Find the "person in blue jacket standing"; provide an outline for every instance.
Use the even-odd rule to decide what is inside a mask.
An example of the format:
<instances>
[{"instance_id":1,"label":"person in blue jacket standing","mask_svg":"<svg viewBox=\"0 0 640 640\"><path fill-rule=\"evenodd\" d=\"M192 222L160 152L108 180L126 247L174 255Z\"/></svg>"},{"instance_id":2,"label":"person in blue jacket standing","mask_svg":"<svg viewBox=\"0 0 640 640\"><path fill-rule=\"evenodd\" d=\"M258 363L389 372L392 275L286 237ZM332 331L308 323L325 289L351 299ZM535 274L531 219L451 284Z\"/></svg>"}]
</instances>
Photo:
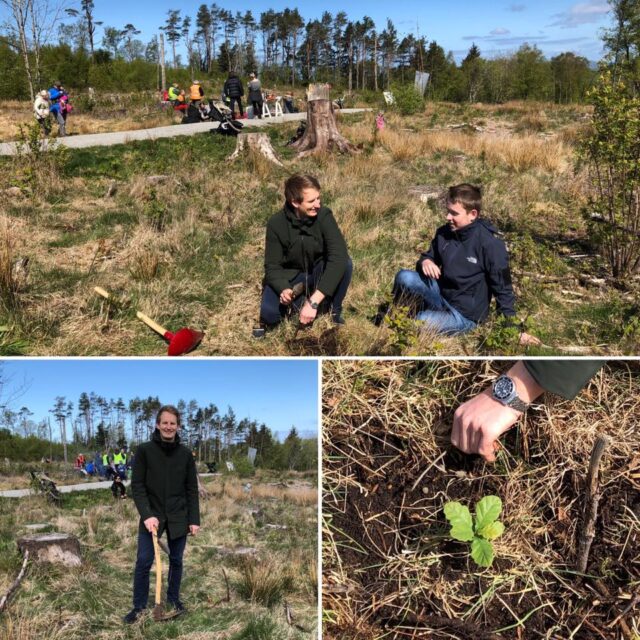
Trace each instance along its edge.
<instances>
[{"instance_id":1,"label":"person in blue jacket standing","mask_svg":"<svg viewBox=\"0 0 640 640\"><path fill-rule=\"evenodd\" d=\"M66 136L66 124L64 116L62 112L61 98L65 93L60 82L54 82L52 87L48 91L51 103L50 112L55 117L59 127L58 137L62 137Z\"/></svg>"},{"instance_id":2,"label":"person in blue jacket standing","mask_svg":"<svg viewBox=\"0 0 640 640\"><path fill-rule=\"evenodd\" d=\"M446 224L438 228L429 249L421 254L415 270L401 270L396 275L393 288L394 301L407 303L416 310L416 318L436 332L451 335L471 330L488 317L491 299L495 296L498 313L509 318L515 318L515 301L506 246L491 223L480 216L482 208L481 190L476 186L464 183L449 188L446 201ZM520 344L539 344L539 339L522 332Z\"/></svg>"}]
</instances>

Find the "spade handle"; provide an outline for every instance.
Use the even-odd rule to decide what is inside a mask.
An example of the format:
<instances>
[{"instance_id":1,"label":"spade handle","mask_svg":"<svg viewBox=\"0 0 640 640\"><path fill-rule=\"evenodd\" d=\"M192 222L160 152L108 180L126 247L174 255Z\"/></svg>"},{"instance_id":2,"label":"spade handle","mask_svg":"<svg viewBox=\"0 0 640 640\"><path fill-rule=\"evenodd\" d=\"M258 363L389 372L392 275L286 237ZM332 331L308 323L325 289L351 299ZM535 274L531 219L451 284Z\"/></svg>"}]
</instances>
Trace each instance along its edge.
<instances>
[{"instance_id":1,"label":"spade handle","mask_svg":"<svg viewBox=\"0 0 640 640\"><path fill-rule=\"evenodd\" d=\"M161 557L158 542L157 533L155 529L152 532L152 534L156 567L156 579L155 602L156 606L161 603L161 591L162 587L161 583L162 579L162 568Z\"/></svg>"}]
</instances>

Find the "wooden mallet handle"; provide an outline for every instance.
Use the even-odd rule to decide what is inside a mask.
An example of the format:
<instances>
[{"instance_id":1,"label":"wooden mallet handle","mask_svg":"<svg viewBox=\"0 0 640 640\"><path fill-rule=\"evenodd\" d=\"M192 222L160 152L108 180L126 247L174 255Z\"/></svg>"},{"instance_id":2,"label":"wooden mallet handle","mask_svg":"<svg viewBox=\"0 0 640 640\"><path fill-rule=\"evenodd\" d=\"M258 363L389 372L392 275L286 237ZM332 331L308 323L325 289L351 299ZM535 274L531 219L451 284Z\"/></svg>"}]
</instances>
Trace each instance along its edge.
<instances>
[{"instance_id":1,"label":"wooden mallet handle","mask_svg":"<svg viewBox=\"0 0 640 640\"><path fill-rule=\"evenodd\" d=\"M143 313L138 311L136 314L137 317L148 326L158 333L164 337L169 332L163 327L154 321Z\"/></svg>"}]
</instances>

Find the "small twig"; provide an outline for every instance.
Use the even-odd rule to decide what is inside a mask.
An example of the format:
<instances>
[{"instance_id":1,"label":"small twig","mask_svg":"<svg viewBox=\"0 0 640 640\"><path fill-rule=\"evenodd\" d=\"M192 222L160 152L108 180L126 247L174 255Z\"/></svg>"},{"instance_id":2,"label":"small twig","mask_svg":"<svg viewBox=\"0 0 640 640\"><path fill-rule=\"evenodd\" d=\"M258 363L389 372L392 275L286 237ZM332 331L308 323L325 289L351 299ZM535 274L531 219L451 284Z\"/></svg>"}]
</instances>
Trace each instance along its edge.
<instances>
[{"instance_id":1,"label":"small twig","mask_svg":"<svg viewBox=\"0 0 640 640\"><path fill-rule=\"evenodd\" d=\"M583 520L578 543L578 551L576 565L577 571L584 573L587 567L589 553L591 545L595 536L595 523L597 519L600 496L599 485L599 468L602 457L606 448L611 441L608 436L601 435L596 439L592 452L587 475L585 503Z\"/></svg>"},{"instance_id":2,"label":"small twig","mask_svg":"<svg viewBox=\"0 0 640 640\"><path fill-rule=\"evenodd\" d=\"M19 573L16 579L10 586L8 590L4 596L0 600L0 613L4 610L7 604L10 597L13 593L17 589L25 575L27 565L29 557L29 552L27 549L24 554L24 559Z\"/></svg>"},{"instance_id":3,"label":"small twig","mask_svg":"<svg viewBox=\"0 0 640 640\"><path fill-rule=\"evenodd\" d=\"M634 596L628 606L621 612L619 616L612 621L608 626L608 628L612 628L622 620L627 614L633 610L636 605L640 602L640 590Z\"/></svg>"}]
</instances>

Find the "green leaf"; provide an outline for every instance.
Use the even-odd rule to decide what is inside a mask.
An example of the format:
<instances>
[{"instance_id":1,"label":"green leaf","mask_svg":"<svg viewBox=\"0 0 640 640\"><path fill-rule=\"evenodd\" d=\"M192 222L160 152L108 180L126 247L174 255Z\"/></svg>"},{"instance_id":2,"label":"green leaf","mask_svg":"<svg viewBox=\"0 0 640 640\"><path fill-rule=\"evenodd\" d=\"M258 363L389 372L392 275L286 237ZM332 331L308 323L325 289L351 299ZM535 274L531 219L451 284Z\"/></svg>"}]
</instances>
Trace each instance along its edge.
<instances>
[{"instance_id":1,"label":"green leaf","mask_svg":"<svg viewBox=\"0 0 640 640\"><path fill-rule=\"evenodd\" d=\"M504 531L504 524L500 521L496 521L487 525L481 529L477 531L478 535L482 536L488 540L492 540L500 536Z\"/></svg>"},{"instance_id":2,"label":"green leaf","mask_svg":"<svg viewBox=\"0 0 640 640\"><path fill-rule=\"evenodd\" d=\"M471 547L471 555L478 566L487 567L491 566L494 558L494 552L491 543L484 539L483 538L475 537L472 542Z\"/></svg>"},{"instance_id":3,"label":"green leaf","mask_svg":"<svg viewBox=\"0 0 640 640\"><path fill-rule=\"evenodd\" d=\"M458 502L448 502L444 507L445 516L451 525L450 534L452 538L462 541L470 541L474 538L472 517L469 508Z\"/></svg>"},{"instance_id":4,"label":"green leaf","mask_svg":"<svg viewBox=\"0 0 640 640\"><path fill-rule=\"evenodd\" d=\"M502 504L501 499L497 496L485 496L476 504L476 521L475 526L477 532L493 522L499 517L502 509Z\"/></svg>"}]
</instances>

